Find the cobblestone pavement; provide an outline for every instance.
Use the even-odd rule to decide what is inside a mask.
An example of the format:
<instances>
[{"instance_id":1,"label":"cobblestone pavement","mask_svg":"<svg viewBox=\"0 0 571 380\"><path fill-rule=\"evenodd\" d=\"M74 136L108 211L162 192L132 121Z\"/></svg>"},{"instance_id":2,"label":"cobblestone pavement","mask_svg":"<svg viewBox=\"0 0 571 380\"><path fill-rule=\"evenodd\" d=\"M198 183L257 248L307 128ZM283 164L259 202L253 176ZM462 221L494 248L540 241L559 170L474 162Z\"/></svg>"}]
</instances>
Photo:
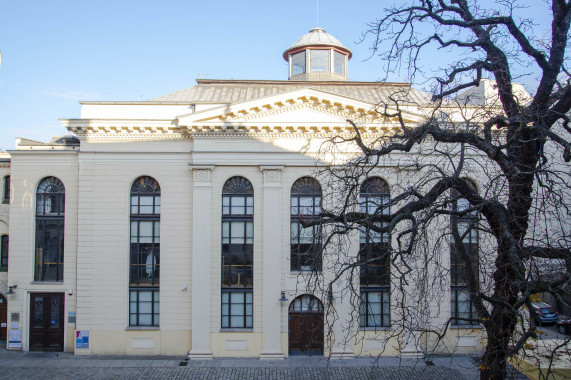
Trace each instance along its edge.
<instances>
[{"instance_id":1,"label":"cobblestone pavement","mask_svg":"<svg viewBox=\"0 0 571 380\"><path fill-rule=\"evenodd\" d=\"M460 379L464 378L457 370L441 367L402 367L370 368L362 367L340 368L208 368L183 367L139 368L134 367L114 368L82 367L78 368L64 367L1 367L0 372L0 379L18 379L35 380L56 379L60 380L75 379L103 380L114 379L120 380L129 379L192 379L211 380L265 379L338 380L354 380L393 379L397 380Z\"/></svg>"}]
</instances>

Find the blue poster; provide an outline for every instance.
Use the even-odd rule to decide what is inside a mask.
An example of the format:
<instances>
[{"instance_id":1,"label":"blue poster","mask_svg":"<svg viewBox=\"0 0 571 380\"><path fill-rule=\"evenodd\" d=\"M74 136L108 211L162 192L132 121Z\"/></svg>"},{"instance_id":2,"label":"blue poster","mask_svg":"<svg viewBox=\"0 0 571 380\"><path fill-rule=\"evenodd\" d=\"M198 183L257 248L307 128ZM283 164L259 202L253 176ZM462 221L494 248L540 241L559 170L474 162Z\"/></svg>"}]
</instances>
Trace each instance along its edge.
<instances>
[{"instance_id":1,"label":"blue poster","mask_svg":"<svg viewBox=\"0 0 571 380\"><path fill-rule=\"evenodd\" d=\"M88 349L89 347L89 331L76 331L76 349Z\"/></svg>"}]
</instances>

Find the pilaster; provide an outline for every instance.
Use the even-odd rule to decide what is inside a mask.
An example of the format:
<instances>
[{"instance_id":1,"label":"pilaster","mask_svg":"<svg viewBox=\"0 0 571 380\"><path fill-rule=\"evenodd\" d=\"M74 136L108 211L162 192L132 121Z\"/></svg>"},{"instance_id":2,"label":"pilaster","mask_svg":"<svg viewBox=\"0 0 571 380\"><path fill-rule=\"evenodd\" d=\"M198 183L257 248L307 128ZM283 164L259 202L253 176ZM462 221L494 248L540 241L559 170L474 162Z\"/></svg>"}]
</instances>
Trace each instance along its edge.
<instances>
[{"instance_id":1,"label":"pilaster","mask_svg":"<svg viewBox=\"0 0 571 380\"><path fill-rule=\"evenodd\" d=\"M211 194L212 190L211 177L214 166L192 166L193 176L193 225L192 258L192 348L188 356L190 360L204 360L213 358L210 346L210 312L211 284L210 271L211 237Z\"/></svg>"},{"instance_id":2,"label":"pilaster","mask_svg":"<svg viewBox=\"0 0 571 380\"><path fill-rule=\"evenodd\" d=\"M263 308L263 346L260 359L284 359L284 354L281 348L281 304L280 300L282 278L281 267L281 233L282 225L281 204L282 190L281 177L283 166L260 166L264 176L263 193Z\"/></svg>"}]
</instances>

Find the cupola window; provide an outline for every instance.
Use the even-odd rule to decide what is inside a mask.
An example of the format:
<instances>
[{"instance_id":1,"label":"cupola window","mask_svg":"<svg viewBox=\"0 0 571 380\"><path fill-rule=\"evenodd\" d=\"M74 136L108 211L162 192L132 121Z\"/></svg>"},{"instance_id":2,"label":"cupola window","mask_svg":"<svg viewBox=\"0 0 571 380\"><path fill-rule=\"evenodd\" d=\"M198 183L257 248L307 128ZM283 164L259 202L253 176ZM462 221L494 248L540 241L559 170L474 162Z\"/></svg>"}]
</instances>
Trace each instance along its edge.
<instances>
[{"instance_id":1,"label":"cupola window","mask_svg":"<svg viewBox=\"0 0 571 380\"><path fill-rule=\"evenodd\" d=\"M306 71L306 52L305 50L298 53L292 55L292 75L296 75L305 73Z\"/></svg>"},{"instance_id":2,"label":"cupola window","mask_svg":"<svg viewBox=\"0 0 571 380\"><path fill-rule=\"evenodd\" d=\"M346 76L345 64L345 60L346 56L336 51L334 53L334 73L339 75Z\"/></svg>"},{"instance_id":3,"label":"cupola window","mask_svg":"<svg viewBox=\"0 0 571 380\"><path fill-rule=\"evenodd\" d=\"M311 72L329 72L329 58L330 50L311 50Z\"/></svg>"}]
</instances>

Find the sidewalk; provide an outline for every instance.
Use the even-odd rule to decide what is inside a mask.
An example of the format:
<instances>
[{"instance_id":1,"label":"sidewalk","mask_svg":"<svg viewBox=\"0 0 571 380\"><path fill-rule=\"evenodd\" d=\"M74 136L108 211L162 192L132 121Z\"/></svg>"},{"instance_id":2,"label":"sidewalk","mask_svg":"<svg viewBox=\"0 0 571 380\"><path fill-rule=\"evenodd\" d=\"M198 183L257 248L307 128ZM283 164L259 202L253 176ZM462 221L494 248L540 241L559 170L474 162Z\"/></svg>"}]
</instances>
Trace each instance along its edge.
<instances>
[{"instance_id":1,"label":"sidewalk","mask_svg":"<svg viewBox=\"0 0 571 380\"><path fill-rule=\"evenodd\" d=\"M321 357L293 357L282 360L269 361L252 358L218 358L206 361L187 361L185 357L113 356L77 356L67 353L53 353L8 351L0 349L0 379L138 379L302 379L320 379L341 380L364 379L392 379L405 380L414 379L423 380L434 379L475 380L479 378L476 366L471 357L458 355L450 357L433 357L428 365L424 360L406 360L392 357L384 358L360 358L344 360L331 360Z\"/></svg>"}]
</instances>

